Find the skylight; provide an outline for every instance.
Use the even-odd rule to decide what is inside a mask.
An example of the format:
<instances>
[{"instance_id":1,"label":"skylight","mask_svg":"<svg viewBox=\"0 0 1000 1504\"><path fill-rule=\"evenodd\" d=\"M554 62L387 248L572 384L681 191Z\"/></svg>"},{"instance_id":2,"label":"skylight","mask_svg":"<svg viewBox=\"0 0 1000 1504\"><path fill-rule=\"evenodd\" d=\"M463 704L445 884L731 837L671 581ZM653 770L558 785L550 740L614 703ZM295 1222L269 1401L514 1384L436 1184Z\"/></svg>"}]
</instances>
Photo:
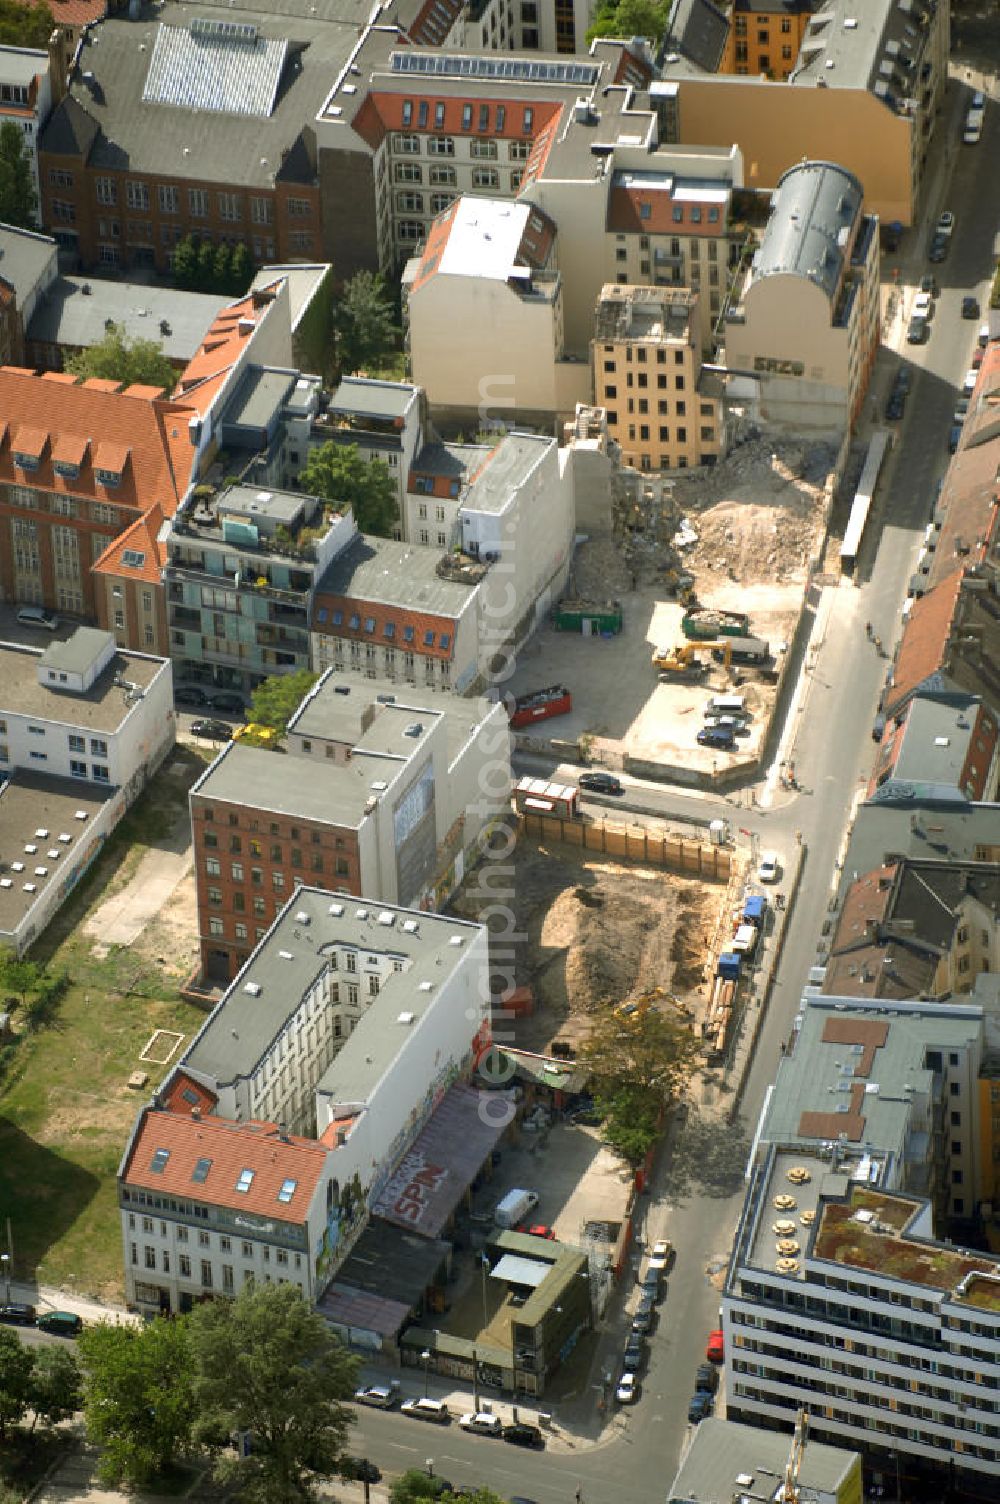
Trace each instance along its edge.
<instances>
[{"instance_id":1,"label":"skylight","mask_svg":"<svg viewBox=\"0 0 1000 1504\"><path fill-rule=\"evenodd\" d=\"M249 1190L253 1182L255 1175L255 1170L244 1168L241 1172L235 1187L236 1191L242 1194L246 1194Z\"/></svg>"},{"instance_id":2,"label":"skylight","mask_svg":"<svg viewBox=\"0 0 1000 1504\"><path fill-rule=\"evenodd\" d=\"M170 1156L170 1151L163 1148L158 1148L155 1152L152 1159L150 1168L153 1173L161 1174L166 1166Z\"/></svg>"},{"instance_id":3,"label":"skylight","mask_svg":"<svg viewBox=\"0 0 1000 1504\"><path fill-rule=\"evenodd\" d=\"M278 1200L286 1204L290 1202L294 1194L297 1187L297 1181L293 1179L285 1179L278 1193Z\"/></svg>"},{"instance_id":4,"label":"skylight","mask_svg":"<svg viewBox=\"0 0 1000 1504\"><path fill-rule=\"evenodd\" d=\"M200 1184L205 1182L213 1161L209 1158L202 1157L198 1160L192 1173L192 1181Z\"/></svg>"}]
</instances>

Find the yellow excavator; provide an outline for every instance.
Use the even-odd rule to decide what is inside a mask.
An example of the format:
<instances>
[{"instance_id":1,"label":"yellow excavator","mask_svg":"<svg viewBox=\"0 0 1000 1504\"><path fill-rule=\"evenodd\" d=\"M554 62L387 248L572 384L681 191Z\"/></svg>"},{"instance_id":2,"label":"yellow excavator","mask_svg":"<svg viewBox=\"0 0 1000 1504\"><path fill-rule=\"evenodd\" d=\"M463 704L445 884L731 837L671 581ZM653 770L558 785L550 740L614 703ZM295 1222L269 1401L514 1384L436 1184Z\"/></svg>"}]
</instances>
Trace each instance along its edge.
<instances>
[{"instance_id":1,"label":"yellow excavator","mask_svg":"<svg viewBox=\"0 0 1000 1504\"><path fill-rule=\"evenodd\" d=\"M710 656L713 652L721 655L721 661L726 668L730 667L734 642L729 637L718 640L706 641L689 641L669 649L657 649L652 656L652 667L662 673L682 676L705 671L709 664L702 660Z\"/></svg>"}]
</instances>

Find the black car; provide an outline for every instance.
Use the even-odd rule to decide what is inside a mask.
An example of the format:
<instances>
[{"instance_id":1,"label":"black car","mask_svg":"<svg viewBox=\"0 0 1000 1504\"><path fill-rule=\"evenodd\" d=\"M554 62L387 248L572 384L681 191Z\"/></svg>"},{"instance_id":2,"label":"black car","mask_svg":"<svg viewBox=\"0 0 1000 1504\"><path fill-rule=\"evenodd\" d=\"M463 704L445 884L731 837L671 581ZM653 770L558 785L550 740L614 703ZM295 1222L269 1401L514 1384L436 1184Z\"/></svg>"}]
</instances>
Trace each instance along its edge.
<instances>
[{"instance_id":1,"label":"black car","mask_svg":"<svg viewBox=\"0 0 1000 1504\"><path fill-rule=\"evenodd\" d=\"M233 728L226 722L210 718L201 718L193 721L191 727L192 734L220 741L228 741L232 739Z\"/></svg>"},{"instance_id":2,"label":"black car","mask_svg":"<svg viewBox=\"0 0 1000 1504\"><path fill-rule=\"evenodd\" d=\"M245 703L243 698L239 693L228 691L222 691L211 694L208 701L214 709L233 714L243 714L245 709Z\"/></svg>"},{"instance_id":3,"label":"black car","mask_svg":"<svg viewBox=\"0 0 1000 1504\"><path fill-rule=\"evenodd\" d=\"M931 263L937 264L943 262L948 254L951 239L947 235L936 233L931 239L928 256Z\"/></svg>"},{"instance_id":4,"label":"black car","mask_svg":"<svg viewBox=\"0 0 1000 1504\"><path fill-rule=\"evenodd\" d=\"M706 1392L713 1395L718 1387L718 1371L715 1365L707 1362L699 1365L696 1371L695 1382L695 1392Z\"/></svg>"},{"instance_id":5,"label":"black car","mask_svg":"<svg viewBox=\"0 0 1000 1504\"><path fill-rule=\"evenodd\" d=\"M643 1336L637 1333L631 1333L627 1340L623 1356L623 1370L627 1373L633 1373L638 1372L642 1365L645 1353L645 1342Z\"/></svg>"},{"instance_id":6,"label":"black car","mask_svg":"<svg viewBox=\"0 0 1000 1504\"><path fill-rule=\"evenodd\" d=\"M209 704L208 696L204 689L196 685L182 683L175 687L174 696L176 703L205 707Z\"/></svg>"},{"instance_id":7,"label":"black car","mask_svg":"<svg viewBox=\"0 0 1000 1504\"><path fill-rule=\"evenodd\" d=\"M698 731L696 740L698 744L722 750L732 750L735 744L735 736L730 728L704 728Z\"/></svg>"},{"instance_id":8,"label":"black car","mask_svg":"<svg viewBox=\"0 0 1000 1504\"><path fill-rule=\"evenodd\" d=\"M524 1421L504 1426L502 1434L505 1441L518 1446L539 1450L544 1449L545 1445L544 1437L540 1429L534 1425Z\"/></svg>"},{"instance_id":9,"label":"black car","mask_svg":"<svg viewBox=\"0 0 1000 1504\"><path fill-rule=\"evenodd\" d=\"M578 784L581 789L609 795L620 795L623 791L623 787L619 779L607 773L599 772L585 772L578 777Z\"/></svg>"},{"instance_id":10,"label":"black car","mask_svg":"<svg viewBox=\"0 0 1000 1504\"><path fill-rule=\"evenodd\" d=\"M887 421L901 421L905 411L906 397L904 393L894 390L887 401L885 409L885 417Z\"/></svg>"},{"instance_id":11,"label":"black car","mask_svg":"<svg viewBox=\"0 0 1000 1504\"><path fill-rule=\"evenodd\" d=\"M341 1459L340 1468L341 1477L348 1481L358 1481L372 1483L380 1482L382 1476L379 1468L372 1462L366 1458L346 1456Z\"/></svg>"},{"instance_id":12,"label":"black car","mask_svg":"<svg viewBox=\"0 0 1000 1504\"><path fill-rule=\"evenodd\" d=\"M912 372L910 367L906 365L901 365L897 370L894 380L893 390L903 395L907 395L911 389L912 383Z\"/></svg>"},{"instance_id":13,"label":"black car","mask_svg":"<svg viewBox=\"0 0 1000 1504\"><path fill-rule=\"evenodd\" d=\"M703 1391L698 1391L693 1395L689 1404L688 1415L688 1421L692 1424L697 1424L711 1412L713 1402L711 1395Z\"/></svg>"},{"instance_id":14,"label":"black car","mask_svg":"<svg viewBox=\"0 0 1000 1504\"><path fill-rule=\"evenodd\" d=\"M631 1323L631 1329L633 1333L648 1334L654 1325L656 1314L655 1300L650 1294L643 1292Z\"/></svg>"},{"instance_id":15,"label":"black car","mask_svg":"<svg viewBox=\"0 0 1000 1504\"><path fill-rule=\"evenodd\" d=\"M919 292L928 293L933 297L939 297L939 288L934 274L926 274L921 278Z\"/></svg>"},{"instance_id":16,"label":"black car","mask_svg":"<svg viewBox=\"0 0 1000 1504\"><path fill-rule=\"evenodd\" d=\"M653 1270L646 1273L640 1284L641 1295L650 1299L655 1303L659 1303L663 1292L662 1282L658 1271Z\"/></svg>"},{"instance_id":17,"label":"black car","mask_svg":"<svg viewBox=\"0 0 1000 1504\"><path fill-rule=\"evenodd\" d=\"M971 320L980 318L980 305L977 299L971 296L966 296L962 298L961 311L962 319Z\"/></svg>"},{"instance_id":18,"label":"black car","mask_svg":"<svg viewBox=\"0 0 1000 1504\"><path fill-rule=\"evenodd\" d=\"M921 344L926 343L929 336L929 326L925 317L916 315L911 318L907 328L906 341L910 344Z\"/></svg>"},{"instance_id":19,"label":"black car","mask_svg":"<svg viewBox=\"0 0 1000 1504\"><path fill-rule=\"evenodd\" d=\"M963 430L962 425L953 425L950 430L948 444L949 453L955 454L960 444Z\"/></svg>"},{"instance_id":20,"label":"black car","mask_svg":"<svg viewBox=\"0 0 1000 1504\"><path fill-rule=\"evenodd\" d=\"M26 1303L11 1302L0 1305L0 1322L28 1326L35 1326L37 1311L34 1306Z\"/></svg>"}]
</instances>

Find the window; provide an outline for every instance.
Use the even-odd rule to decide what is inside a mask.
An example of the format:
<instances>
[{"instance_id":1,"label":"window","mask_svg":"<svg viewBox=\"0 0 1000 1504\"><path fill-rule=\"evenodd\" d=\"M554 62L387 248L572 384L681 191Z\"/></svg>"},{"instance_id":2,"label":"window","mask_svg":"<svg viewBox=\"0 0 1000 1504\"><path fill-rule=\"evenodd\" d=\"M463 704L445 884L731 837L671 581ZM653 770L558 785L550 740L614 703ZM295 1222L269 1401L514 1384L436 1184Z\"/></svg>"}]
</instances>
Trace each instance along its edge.
<instances>
[{"instance_id":1,"label":"window","mask_svg":"<svg viewBox=\"0 0 1000 1504\"><path fill-rule=\"evenodd\" d=\"M466 131L470 130L472 126L473 107L470 103L466 103L463 107L462 112L462 129Z\"/></svg>"},{"instance_id":2,"label":"window","mask_svg":"<svg viewBox=\"0 0 1000 1504\"><path fill-rule=\"evenodd\" d=\"M451 136L433 136L428 139L428 153L432 156L452 157L455 153L454 140Z\"/></svg>"},{"instance_id":3,"label":"window","mask_svg":"<svg viewBox=\"0 0 1000 1504\"><path fill-rule=\"evenodd\" d=\"M456 169L450 165L432 164L429 168L429 182L432 186L451 187L457 186L457 178Z\"/></svg>"},{"instance_id":4,"label":"window","mask_svg":"<svg viewBox=\"0 0 1000 1504\"><path fill-rule=\"evenodd\" d=\"M224 937L224 927L222 919L216 916L209 918L209 933L212 937L219 938Z\"/></svg>"},{"instance_id":5,"label":"window","mask_svg":"<svg viewBox=\"0 0 1000 1504\"><path fill-rule=\"evenodd\" d=\"M472 141L470 154L473 159L486 160L496 160L498 153L497 143L491 139L481 140L477 139Z\"/></svg>"},{"instance_id":6,"label":"window","mask_svg":"<svg viewBox=\"0 0 1000 1504\"><path fill-rule=\"evenodd\" d=\"M242 883L245 879L243 863L231 863L231 873L233 881Z\"/></svg>"},{"instance_id":7,"label":"window","mask_svg":"<svg viewBox=\"0 0 1000 1504\"><path fill-rule=\"evenodd\" d=\"M190 217L197 219L204 219L208 217L209 208L208 203L208 190L200 188L188 188L188 204Z\"/></svg>"},{"instance_id":8,"label":"window","mask_svg":"<svg viewBox=\"0 0 1000 1504\"><path fill-rule=\"evenodd\" d=\"M408 129L412 123L413 109L413 100L405 99L402 106L402 119L401 124Z\"/></svg>"},{"instance_id":9,"label":"window","mask_svg":"<svg viewBox=\"0 0 1000 1504\"><path fill-rule=\"evenodd\" d=\"M72 190L74 185L73 173L62 169L50 169L49 176L50 185L59 188Z\"/></svg>"},{"instance_id":10,"label":"window","mask_svg":"<svg viewBox=\"0 0 1000 1504\"><path fill-rule=\"evenodd\" d=\"M241 1171L235 1186L235 1190L241 1194L246 1194L251 1187L255 1176L255 1170L244 1167Z\"/></svg>"},{"instance_id":11,"label":"window","mask_svg":"<svg viewBox=\"0 0 1000 1504\"><path fill-rule=\"evenodd\" d=\"M285 881L284 874L280 872L272 872L272 886L275 891L283 891L285 886Z\"/></svg>"},{"instance_id":12,"label":"window","mask_svg":"<svg viewBox=\"0 0 1000 1504\"><path fill-rule=\"evenodd\" d=\"M221 875L221 864L218 858L210 857L206 859L205 866L206 875L212 877L217 877Z\"/></svg>"},{"instance_id":13,"label":"window","mask_svg":"<svg viewBox=\"0 0 1000 1504\"><path fill-rule=\"evenodd\" d=\"M189 1255L181 1254L179 1257L179 1271L181 1276L185 1278L190 1278L192 1273L191 1266L191 1261Z\"/></svg>"},{"instance_id":14,"label":"window","mask_svg":"<svg viewBox=\"0 0 1000 1504\"><path fill-rule=\"evenodd\" d=\"M240 194L231 192L220 192L217 196L219 218L225 222L239 222L242 218L242 206Z\"/></svg>"},{"instance_id":15,"label":"window","mask_svg":"<svg viewBox=\"0 0 1000 1504\"><path fill-rule=\"evenodd\" d=\"M398 135L393 136L393 151L401 155L420 155L420 137L414 134Z\"/></svg>"},{"instance_id":16,"label":"window","mask_svg":"<svg viewBox=\"0 0 1000 1504\"><path fill-rule=\"evenodd\" d=\"M107 784L110 783L110 769L105 765L95 764L92 765L92 776L94 781Z\"/></svg>"},{"instance_id":17,"label":"window","mask_svg":"<svg viewBox=\"0 0 1000 1504\"><path fill-rule=\"evenodd\" d=\"M69 224L74 223L76 218L75 205L67 200L52 199L52 214L54 219L60 223Z\"/></svg>"},{"instance_id":18,"label":"window","mask_svg":"<svg viewBox=\"0 0 1000 1504\"><path fill-rule=\"evenodd\" d=\"M210 1261L201 1260L201 1282L202 1288L208 1289L212 1289L212 1267Z\"/></svg>"},{"instance_id":19,"label":"window","mask_svg":"<svg viewBox=\"0 0 1000 1504\"><path fill-rule=\"evenodd\" d=\"M95 181L95 191L98 204L109 206L114 206L117 202L117 185L114 179L106 177L98 177Z\"/></svg>"},{"instance_id":20,"label":"window","mask_svg":"<svg viewBox=\"0 0 1000 1504\"><path fill-rule=\"evenodd\" d=\"M495 189L499 187L499 175L495 168L475 168L472 177L473 186L477 188Z\"/></svg>"},{"instance_id":21,"label":"window","mask_svg":"<svg viewBox=\"0 0 1000 1504\"><path fill-rule=\"evenodd\" d=\"M88 772L87 765L85 762L71 759L70 764L70 768L71 776L77 778L88 778Z\"/></svg>"},{"instance_id":22,"label":"window","mask_svg":"<svg viewBox=\"0 0 1000 1504\"><path fill-rule=\"evenodd\" d=\"M150 197L148 185L142 182L132 180L128 180L126 184L126 199L127 207L132 210L148 210L150 206Z\"/></svg>"},{"instance_id":23,"label":"window","mask_svg":"<svg viewBox=\"0 0 1000 1504\"><path fill-rule=\"evenodd\" d=\"M312 205L309 200L296 197L290 197L287 201L287 211L290 218L305 218L310 216L312 212Z\"/></svg>"},{"instance_id":24,"label":"window","mask_svg":"<svg viewBox=\"0 0 1000 1504\"><path fill-rule=\"evenodd\" d=\"M160 213L175 214L179 213L179 190L176 186L160 184L158 188L158 200Z\"/></svg>"},{"instance_id":25,"label":"window","mask_svg":"<svg viewBox=\"0 0 1000 1504\"><path fill-rule=\"evenodd\" d=\"M396 183L421 183L423 175L422 168L419 163L408 163L400 162L395 165L394 175Z\"/></svg>"}]
</instances>

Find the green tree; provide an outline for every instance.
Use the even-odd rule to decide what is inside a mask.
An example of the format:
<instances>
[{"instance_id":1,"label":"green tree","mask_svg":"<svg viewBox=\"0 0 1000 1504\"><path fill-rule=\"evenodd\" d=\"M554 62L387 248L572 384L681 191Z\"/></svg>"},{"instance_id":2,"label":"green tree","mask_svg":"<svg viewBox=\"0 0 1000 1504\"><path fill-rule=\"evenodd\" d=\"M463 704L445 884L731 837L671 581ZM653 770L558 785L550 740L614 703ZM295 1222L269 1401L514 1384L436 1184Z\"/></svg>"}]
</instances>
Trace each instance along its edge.
<instances>
[{"instance_id":1,"label":"green tree","mask_svg":"<svg viewBox=\"0 0 1000 1504\"><path fill-rule=\"evenodd\" d=\"M596 18L586 34L588 44L598 37L629 38L635 36L649 38L655 45L661 41L669 16L670 5L666 0L619 0L603 0L597 11Z\"/></svg>"},{"instance_id":2,"label":"green tree","mask_svg":"<svg viewBox=\"0 0 1000 1504\"><path fill-rule=\"evenodd\" d=\"M16 227L31 229L36 227L37 196L33 182L30 162L22 133L12 121L6 121L0 127L0 221Z\"/></svg>"},{"instance_id":3,"label":"green tree","mask_svg":"<svg viewBox=\"0 0 1000 1504\"><path fill-rule=\"evenodd\" d=\"M40 49L45 49L55 25L52 13L48 5L43 3L25 4L20 0L0 0L0 45Z\"/></svg>"},{"instance_id":4,"label":"green tree","mask_svg":"<svg viewBox=\"0 0 1000 1504\"><path fill-rule=\"evenodd\" d=\"M283 734L292 716L304 697L316 682L319 675L304 669L291 674L271 676L253 691L251 697L251 723L273 729Z\"/></svg>"},{"instance_id":5,"label":"green tree","mask_svg":"<svg viewBox=\"0 0 1000 1504\"><path fill-rule=\"evenodd\" d=\"M84 1329L78 1345L85 1373L84 1408L88 1440L101 1449L98 1473L104 1483L143 1486L190 1450L195 1413L190 1335L187 1320L159 1318L142 1328L101 1324Z\"/></svg>"},{"instance_id":6,"label":"green tree","mask_svg":"<svg viewBox=\"0 0 1000 1504\"><path fill-rule=\"evenodd\" d=\"M210 292L214 290L215 258L215 249L210 241L205 241L198 244L197 261L196 289L201 291Z\"/></svg>"},{"instance_id":7,"label":"green tree","mask_svg":"<svg viewBox=\"0 0 1000 1504\"><path fill-rule=\"evenodd\" d=\"M18 1424L23 1419L30 1402L34 1353L22 1343L17 1334L4 1328L0 1328L0 1445L6 1441L10 1427Z\"/></svg>"},{"instance_id":8,"label":"green tree","mask_svg":"<svg viewBox=\"0 0 1000 1504\"><path fill-rule=\"evenodd\" d=\"M393 309L380 275L367 271L359 271L345 283L341 297L334 310L333 321L338 366L342 374L351 374L366 366L376 364L394 348L397 331L393 324Z\"/></svg>"},{"instance_id":9,"label":"green tree","mask_svg":"<svg viewBox=\"0 0 1000 1504\"><path fill-rule=\"evenodd\" d=\"M245 1286L235 1300L207 1303L196 1308L190 1318L196 1373L196 1396L202 1425L209 1434L248 1434L252 1442L248 1457L224 1453L216 1463L216 1475L223 1485L235 1483L243 1497L255 1504L302 1504L317 1497L316 1482L336 1471L354 1413L341 1402L352 1397L358 1362L338 1341L323 1318L312 1311L297 1287L287 1282Z\"/></svg>"},{"instance_id":10,"label":"green tree","mask_svg":"<svg viewBox=\"0 0 1000 1504\"><path fill-rule=\"evenodd\" d=\"M36 990L42 978L42 968L36 963L18 958L15 952L9 947L1 947L0 952L0 990L18 994L22 1005L26 1002L27 994Z\"/></svg>"},{"instance_id":11,"label":"green tree","mask_svg":"<svg viewBox=\"0 0 1000 1504\"><path fill-rule=\"evenodd\" d=\"M129 339L123 326L111 322L103 339L98 343L66 359L66 368L75 375L86 378L95 377L120 382L126 385L139 384L154 387L165 392L172 391L177 381L177 373L163 352L162 342L141 338Z\"/></svg>"},{"instance_id":12,"label":"green tree","mask_svg":"<svg viewBox=\"0 0 1000 1504\"><path fill-rule=\"evenodd\" d=\"M411 1468L391 1482L389 1490L389 1504L422 1504L426 1500L442 1500L447 1504L453 1497L450 1491L440 1494L440 1480L422 1468ZM505 1504L504 1500L490 1488L481 1487L472 1494L462 1496L474 1504Z\"/></svg>"},{"instance_id":13,"label":"green tree","mask_svg":"<svg viewBox=\"0 0 1000 1504\"><path fill-rule=\"evenodd\" d=\"M194 290L198 282L198 244L191 236L186 236L174 247L173 276L177 286L184 290Z\"/></svg>"},{"instance_id":14,"label":"green tree","mask_svg":"<svg viewBox=\"0 0 1000 1504\"><path fill-rule=\"evenodd\" d=\"M688 1022L673 1009L650 1006L625 1016L611 1011L595 1025L581 1053L581 1060L593 1080L597 1106L607 1116L602 1131L608 1141L633 1164L638 1164L657 1137L661 1113L666 1102L682 1090L699 1058L699 1045Z\"/></svg>"},{"instance_id":15,"label":"green tree","mask_svg":"<svg viewBox=\"0 0 1000 1504\"><path fill-rule=\"evenodd\" d=\"M72 1417L81 1406L82 1396L82 1379L80 1367L73 1352L64 1345L40 1347L36 1352L30 1390L30 1403L34 1416L32 1427L39 1418L53 1427Z\"/></svg>"},{"instance_id":16,"label":"green tree","mask_svg":"<svg viewBox=\"0 0 1000 1504\"><path fill-rule=\"evenodd\" d=\"M232 257L230 247L224 243L220 243L215 249L213 265L212 282L212 291L220 293L228 292Z\"/></svg>"},{"instance_id":17,"label":"green tree","mask_svg":"<svg viewBox=\"0 0 1000 1504\"><path fill-rule=\"evenodd\" d=\"M246 244L242 242L233 248L230 265L227 290L232 297L239 297L246 293L253 276L253 265L249 250Z\"/></svg>"},{"instance_id":18,"label":"green tree","mask_svg":"<svg viewBox=\"0 0 1000 1504\"><path fill-rule=\"evenodd\" d=\"M298 485L301 490L329 501L339 508L351 507L358 527L363 532L385 537L390 537L399 517L397 493L388 468L382 460L365 461L354 444L341 445L331 440L311 451L305 465L299 473Z\"/></svg>"}]
</instances>

